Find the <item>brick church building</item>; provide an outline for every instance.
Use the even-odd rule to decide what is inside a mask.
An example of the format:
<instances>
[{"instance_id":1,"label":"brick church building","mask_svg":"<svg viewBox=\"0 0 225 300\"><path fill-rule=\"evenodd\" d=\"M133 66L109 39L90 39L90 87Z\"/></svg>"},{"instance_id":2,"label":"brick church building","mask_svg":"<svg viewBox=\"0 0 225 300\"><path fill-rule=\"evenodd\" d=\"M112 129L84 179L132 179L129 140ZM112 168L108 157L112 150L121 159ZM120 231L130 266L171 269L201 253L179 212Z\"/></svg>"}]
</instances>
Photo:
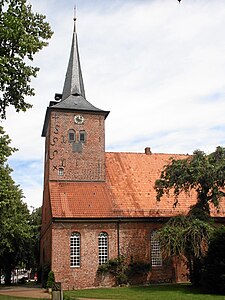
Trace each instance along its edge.
<instances>
[{"instance_id":1,"label":"brick church building","mask_svg":"<svg viewBox=\"0 0 225 300\"><path fill-rule=\"evenodd\" d=\"M144 148L142 153L105 152L105 122L110 112L97 108L86 99L79 56L76 31L74 23L74 29L70 57L62 94L55 94L55 101L51 101L47 109L42 134L45 138L44 192L43 197L41 240L41 264L43 268L47 265L54 271L56 281L61 282L64 289L82 288L113 284L105 279L99 278L97 271L99 266L109 260L122 255L128 260L150 262L152 267L144 282L181 281L186 279L184 269L180 264L170 263L165 264L162 260L160 245L154 236L156 231L172 216L180 214L185 214L196 201L195 197L182 195L176 208L173 207L173 199L164 196L159 203L156 199L156 193L154 189L155 180L159 178L163 166L168 163L170 158L185 158L185 155L158 154L152 153L149 147ZM220 216L224 216L224 212L220 211Z\"/></svg>"}]
</instances>

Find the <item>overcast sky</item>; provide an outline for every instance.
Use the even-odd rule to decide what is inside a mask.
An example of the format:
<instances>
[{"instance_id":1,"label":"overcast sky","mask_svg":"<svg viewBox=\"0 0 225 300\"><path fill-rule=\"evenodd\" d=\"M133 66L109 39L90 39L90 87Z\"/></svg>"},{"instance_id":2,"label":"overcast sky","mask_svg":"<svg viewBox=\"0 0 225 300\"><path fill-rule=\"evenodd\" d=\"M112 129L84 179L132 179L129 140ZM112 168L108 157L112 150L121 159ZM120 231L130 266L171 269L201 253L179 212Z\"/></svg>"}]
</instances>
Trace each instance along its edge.
<instances>
[{"instance_id":1,"label":"overcast sky","mask_svg":"<svg viewBox=\"0 0 225 300\"><path fill-rule=\"evenodd\" d=\"M225 146L225 0L182 0L180 4L177 0L30 0L34 10L46 15L55 34L47 47L37 54L34 64L41 68L37 78L31 82L36 91L35 97L26 100L33 104L33 108L25 113L16 113L11 109L7 111L7 119L2 124L19 151L10 158L10 166L14 169L13 177L23 190L29 207L39 207L42 203L44 139L41 135L46 108L56 92L61 94L67 67L71 44L73 25L73 13L75 1L77 6L77 28L80 56L87 100L100 109L111 111L106 121L106 151L143 152L148 145L154 153L191 153L198 148L208 153L214 151L217 145Z\"/></svg>"}]
</instances>

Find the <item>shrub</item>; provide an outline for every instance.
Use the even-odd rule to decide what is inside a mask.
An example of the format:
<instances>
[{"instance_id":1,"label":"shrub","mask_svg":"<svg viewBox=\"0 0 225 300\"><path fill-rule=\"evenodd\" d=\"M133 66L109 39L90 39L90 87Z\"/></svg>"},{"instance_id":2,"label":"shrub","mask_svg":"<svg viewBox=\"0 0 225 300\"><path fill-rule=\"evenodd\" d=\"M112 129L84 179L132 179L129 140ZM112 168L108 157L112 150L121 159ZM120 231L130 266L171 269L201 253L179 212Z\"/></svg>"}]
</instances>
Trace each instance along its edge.
<instances>
[{"instance_id":1,"label":"shrub","mask_svg":"<svg viewBox=\"0 0 225 300\"><path fill-rule=\"evenodd\" d=\"M126 284L128 280L127 273L128 266L127 265L123 256L119 256L118 258L112 259L111 259L104 264L100 265L98 268L98 273L102 273L103 274L108 272L114 276L116 280L116 285Z\"/></svg>"},{"instance_id":2,"label":"shrub","mask_svg":"<svg viewBox=\"0 0 225 300\"><path fill-rule=\"evenodd\" d=\"M125 256L119 256L118 258L112 259L98 267L98 273L105 274L105 273L109 273L113 275L115 277L116 281L116 285L121 285L126 284L135 276L140 276L145 275L150 271L151 267L150 263L140 262L133 262L133 260L131 260L130 264L127 263L124 257Z\"/></svg>"},{"instance_id":3,"label":"shrub","mask_svg":"<svg viewBox=\"0 0 225 300\"><path fill-rule=\"evenodd\" d=\"M52 288L53 284L54 284L55 280L54 272L52 271L51 270L48 274L47 284L47 288Z\"/></svg>"},{"instance_id":4,"label":"shrub","mask_svg":"<svg viewBox=\"0 0 225 300\"><path fill-rule=\"evenodd\" d=\"M132 261L129 265L129 276L130 276L138 274L139 275L143 275L147 273L151 270L151 265L150 263L142 262L143 261L134 262Z\"/></svg>"},{"instance_id":5,"label":"shrub","mask_svg":"<svg viewBox=\"0 0 225 300\"><path fill-rule=\"evenodd\" d=\"M225 294L225 226L220 226L222 227L217 228L209 245L208 253L204 261L204 265L201 283L208 291L216 293Z\"/></svg>"}]
</instances>

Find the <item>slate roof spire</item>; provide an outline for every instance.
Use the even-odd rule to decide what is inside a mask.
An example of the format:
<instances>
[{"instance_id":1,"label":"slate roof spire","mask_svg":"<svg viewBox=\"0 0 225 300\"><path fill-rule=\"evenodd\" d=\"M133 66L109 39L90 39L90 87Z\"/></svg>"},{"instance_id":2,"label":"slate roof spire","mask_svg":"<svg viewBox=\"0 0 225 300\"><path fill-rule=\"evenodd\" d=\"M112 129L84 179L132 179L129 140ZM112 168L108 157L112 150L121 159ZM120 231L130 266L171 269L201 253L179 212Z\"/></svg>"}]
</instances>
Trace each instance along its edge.
<instances>
[{"instance_id":1,"label":"slate roof spire","mask_svg":"<svg viewBox=\"0 0 225 300\"><path fill-rule=\"evenodd\" d=\"M81 69L79 54L78 47L78 43L76 29L76 15L74 15L74 29L73 33L71 49L69 61L65 80L64 85L62 96L62 101L69 97L71 95L79 95L86 99L85 94L84 86Z\"/></svg>"},{"instance_id":2,"label":"slate roof spire","mask_svg":"<svg viewBox=\"0 0 225 300\"><path fill-rule=\"evenodd\" d=\"M105 111L98 108L93 105L88 101L86 99L83 80L82 75L79 55L77 38L76 29L76 17L74 17L74 27L73 34L72 43L69 61L65 80L64 84L63 93L55 95L55 101L51 101L47 109L43 129L42 136L46 136L50 117L51 111L60 110L86 112L91 112L97 114L101 114L107 117L110 111Z\"/></svg>"}]
</instances>

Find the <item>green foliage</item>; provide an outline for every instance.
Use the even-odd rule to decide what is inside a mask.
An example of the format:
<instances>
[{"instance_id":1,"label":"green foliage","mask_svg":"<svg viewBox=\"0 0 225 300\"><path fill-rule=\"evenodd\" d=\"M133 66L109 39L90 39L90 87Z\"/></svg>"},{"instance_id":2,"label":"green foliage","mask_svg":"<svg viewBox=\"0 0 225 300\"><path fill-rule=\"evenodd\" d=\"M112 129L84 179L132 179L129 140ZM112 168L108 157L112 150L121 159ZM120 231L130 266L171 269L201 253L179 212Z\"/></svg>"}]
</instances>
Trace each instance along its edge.
<instances>
[{"instance_id":1,"label":"green foliage","mask_svg":"<svg viewBox=\"0 0 225 300\"><path fill-rule=\"evenodd\" d=\"M204 261L204 269L202 279L202 285L209 291L215 293L225 294L225 227L223 226L216 229L209 246L209 250L207 255Z\"/></svg>"},{"instance_id":2,"label":"green foliage","mask_svg":"<svg viewBox=\"0 0 225 300\"><path fill-rule=\"evenodd\" d=\"M181 256L183 255L188 256L190 255L194 257L200 258L205 256L207 252L208 248L208 244L213 232L213 227L209 224L201 220L194 218L191 216L177 216L170 219L165 226L161 228L158 232L158 236L164 256L166 257L175 256Z\"/></svg>"},{"instance_id":3,"label":"green foliage","mask_svg":"<svg viewBox=\"0 0 225 300\"><path fill-rule=\"evenodd\" d=\"M26 250L29 248L30 240L33 236L33 226L29 223L30 215L27 206L22 200L23 196L22 190L16 185L11 176L12 171L6 163L8 156L16 149L9 147L10 139L4 132L3 128L0 127L0 193L0 269L3 269L6 275L6 283L9 284L11 279L11 271L14 267L28 262L29 256Z\"/></svg>"},{"instance_id":4,"label":"green foliage","mask_svg":"<svg viewBox=\"0 0 225 300\"><path fill-rule=\"evenodd\" d=\"M51 270L48 274L47 284L47 288L52 288L53 284L54 284L55 280L54 272L52 271Z\"/></svg>"},{"instance_id":5,"label":"green foliage","mask_svg":"<svg viewBox=\"0 0 225 300\"><path fill-rule=\"evenodd\" d=\"M116 285L126 284L128 280L127 273L128 266L127 265L123 256L116 257L118 258L108 260L107 262L101 265L99 265L98 270L97 272L100 274L109 273L113 275L115 277L116 281Z\"/></svg>"},{"instance_id":6,"label":"green foliage","mask_svg":"<svg viewBox=\"0 0 225 300\"><path fill-rule=\"evenodd\" d=\"M197 219L191 215L187 216L178 216L170 219L165 226L161 228L158 232L158 238L160 242L162 251L164 257L180 257L185 256L187 260L187 266L189 270L190 274L190 279L193 284L198 285L200 281L201 275L202 262L207 253L208 249L209 242L212 236L214 229L210 224L201 220Z\"/></svg>"},{"instance_id":7,"label":"green foliage","mask_svg":"<svg viewBox=\"0 0 225 300\"><path fill-rule=\"evenodd\" d=\"M176 206L179 201L179 195L183 192L189 194L191 190L195 190L197 195L197 202L189 211L188 216L184 217L172 218L166 226L160 230L159 237L163 251L165 256L186 256L188 266L190 273L190 279L192 283L199 284L202 274L203 262L208 250L209 242L213 233L213 228L210 224L210 202L219 209L220 200L225 196L224 190L225 186L225 148L221 147L217 147L215 152L208 155L199 150L194 151L193 155L186 158L178 160L172 159L170 163L165 167L161 174L160 179L155 182L155 187L157 194L157 201L165 194L169 194L172 189L174 196L174 205Z\"/></svg>"},{"instance_id":8,"label":"green foliage","mask_svg":"<svg viewBox=\"0 0 225 300\"><path fill-rule=\"evenodd\" d=\"M35 272L37 271L39 267L40 255L40 244L39 246L40 239L41 221L42 209L40 206L39 208L33 209L29 217L29 223L32 227L33 234L33 238L31 240L30 238L29 246L27 249L27 253L29 253L29 260L27 264L27 266L30 270L30 268Z\"/></svg>"},{"instance_id":9,"label":"green foliage","mask_svg":"<svg viewBox=\"0 0 225 300\"><path fill-rule=\"evenodd\" d=\"M169 192L172 188L174 195L174 205L176 206L179 200L178 197L181 192L189 193L192 189L197 192L197 203L195 207L199 208L202 211L209 215L210 211L209 207L209 203L213 203L215 207L219 207L219 202L221 198L225 196L224 190L225 186L225 148L221 147L217 147L215 152L208 155L199 150L194 151L193 155L186 158L178 160L172 159L170 163L165 167L161 174L160 179L156 180L155 187L157 194L157 200L160 200L164 194L169 194Z\"/></svg>"},{"instance_id":10,"label":"green foliage","mask_svg":"<svg viewBox=\"0 0 225 300\"><path fill-rule=\"evenodd\" d=\"M33 55L47 45L47 41L53 34L49 25L45 20L45 16L37 13L33 13L31 5L27 4L27 0L1 0L0 3L0 82L0 118L6 118L6 106L13 105L18 113L19 110L25 111L32 106L25 102L25 96L34 96L34 90L30 85L31 78L36 77L39 68L31 66L26 63L29 61L33 61Z\"/></svg>"},{"instance_id":11,"label":"green foliage","mask_svg":"<svg viewBox=\"0 0 225 300\"><path fill-rule=\"evenodd\" d=\"M148 273L151 269L151 264L149 263L143 262L141 261L133 262L134 261L130 262L128 269L129 271L128 270L129 277L132 276L136 275L140 275Z\"/></svg>"},{"instance_id":12,"label":"green foliage","mask_svg":"<svg viewBox=\"0 0 225 300\"><path fill-rule=\"evenodd\" d=\"M0 165L3 166L5 162L6 162L8 157L12 155L12 153L16 151L18 149L10 147L9 145L11 142L11 141L8 135L6 135L3 129L4 128L0 126L0 159Z\"/></svg>"},{"instance_id":13,"label":"green foliage","mask_svg":"<svg viewBox=\"0 0 225 300\"><path fill-rule=\"evenodd\" d=\"M142 262L141 261L135 262L133 260L128 264L125 259L124 256L119 256L118 258L112 259L98 267L98 273L102 274L109 273L113 275L115 277L117 286L118 285L127 284L133 276L146 274L150 271L151 267L150 263Z\"/></svg>"},{"instance_id":14,"label":"green foliage","mask_svg":"<svg viewBox=\"0 0 225 300\"><path fill-rule=\"evenodd\" d=\"M51 270L51 266L50 263L46 263L41 266L40 267L40 272L39 277L41 278L42 284L42 285L45 289L47 286L48 275Z\"/></svg>"}]
</instances>

